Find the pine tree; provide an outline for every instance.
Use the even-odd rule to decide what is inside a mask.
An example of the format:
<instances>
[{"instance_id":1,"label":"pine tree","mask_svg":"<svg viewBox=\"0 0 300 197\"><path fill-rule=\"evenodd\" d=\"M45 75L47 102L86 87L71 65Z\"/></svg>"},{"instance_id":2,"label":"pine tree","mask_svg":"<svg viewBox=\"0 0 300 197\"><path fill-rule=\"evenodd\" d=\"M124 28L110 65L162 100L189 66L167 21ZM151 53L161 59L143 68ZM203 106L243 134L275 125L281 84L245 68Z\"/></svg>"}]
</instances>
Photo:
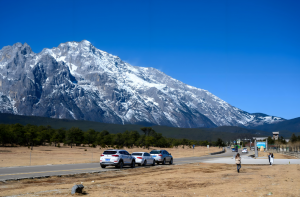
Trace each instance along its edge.
<instances>
[{"instance_id":1,"label":"pine tree","mask_svg":"<svg viewBox=\"0 0 300 197\"><path fill-rule=\"evenodd\" d=\"M293 133L290 139L291 142L294 143L297 141L297 136Z\"/></svg>"}]
</instances>

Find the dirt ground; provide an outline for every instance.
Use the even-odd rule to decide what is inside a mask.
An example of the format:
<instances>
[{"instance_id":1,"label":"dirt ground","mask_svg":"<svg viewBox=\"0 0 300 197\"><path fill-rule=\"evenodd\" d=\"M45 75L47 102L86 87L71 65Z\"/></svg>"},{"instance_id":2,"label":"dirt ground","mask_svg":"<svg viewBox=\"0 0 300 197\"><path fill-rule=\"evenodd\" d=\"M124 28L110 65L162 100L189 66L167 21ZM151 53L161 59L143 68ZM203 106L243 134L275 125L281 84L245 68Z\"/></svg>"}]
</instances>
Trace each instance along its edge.
<instances>
[{"instance_id":1,"label":"dirt ground","mask_svg":"<svg viewBox=\"0 0 300 197\"><path fill-rule=\"evenodd\" d=\"M278 153L273 153L274 159L297 159L297 157L289 156L290 155L285 155ZM258 152L258 159L266 159L268 156L269 152Z\"/></svg>"},{"instance_id":2,"label":"dirt ground","mask_svg":"<svg viewBox=\"0 0 300 197\"><path fill-rule=\"evenodd\" d=\"M41 179L14 181L5 183L0 183L0 196L79 196L83 195L88 196L168 196L197 196L212 197L247 196L274 196L278 197L295 196L300 196L300 165L242 165L240 173L236 173L236 165L220 164L210 164L197 163L193 164L164 166L160 165L153 167L144 167L133 169L129 169L118 171L110 171L94 174L76 175L72 177L54 177ZM74 184L84 184L84 194L71 195L71 189Z\"/></svg>"},{"instance_id":3,"label":"dirt ground","mask_svg":"<svg viewBox=\"0 0 300 197\"><path fill-rule=\"evenodd\" d=\"M26 147L0 147L0 167L22 166L37 165L46 165L65 164L84 163L99 162L99 158L101 154L105 149L96 148L88 147L78 147L62 146L62 143L60 148L52 146L44 146L34 147L32 151ZM216 147L210 147L209 149L206 147L195 147L195 149L192 149L185 146L184 149L182 147L174 148L163 148L171 153L174 158L188 157L197 156L201 156L206 155L212 152L217 152L223 150ZM129 149L125 148L129 153L142 151L145 152L149 152L153 149L161 149L159 148L152 147L149 149L137 148L133 148ZM29 161L31 156L31 162Z\"/></svg>"}]
</instances>

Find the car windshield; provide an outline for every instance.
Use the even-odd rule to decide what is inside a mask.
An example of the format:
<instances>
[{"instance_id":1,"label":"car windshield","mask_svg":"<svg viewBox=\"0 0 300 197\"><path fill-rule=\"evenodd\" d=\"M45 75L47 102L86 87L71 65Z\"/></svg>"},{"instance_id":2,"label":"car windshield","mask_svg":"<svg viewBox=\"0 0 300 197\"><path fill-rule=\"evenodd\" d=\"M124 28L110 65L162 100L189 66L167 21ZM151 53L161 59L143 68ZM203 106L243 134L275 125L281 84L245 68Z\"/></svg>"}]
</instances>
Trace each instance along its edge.
<instances>
[{"instance_id":1,"label":"car windshield","mask_svg":"<svg viewBox=\"0 0 300 197\"><path fill-rule=\"evenodd\" d=\"M161 153L161 151L157 150L153 150L149 153L152 154L157 154Z\"/></svg>"},{"instance_id":2,"label":"car windshield","mask_svg":"<svg viewBox=\"0 0 300 197\"><path fill-rule=\"evenodd\" d=\"M143 153L132 153L133 156L142 156Z\"/></svg>"},{"instance_id":3,"label":"car windshield","mask_svg":"<svg viewBox=\"0 0 300 197\"><path fill-rule=\"evenodd\" d=\"M116 151L104 151L103 154L110 155L116 154L118 152Z\"/></svg>"}]
</instances>

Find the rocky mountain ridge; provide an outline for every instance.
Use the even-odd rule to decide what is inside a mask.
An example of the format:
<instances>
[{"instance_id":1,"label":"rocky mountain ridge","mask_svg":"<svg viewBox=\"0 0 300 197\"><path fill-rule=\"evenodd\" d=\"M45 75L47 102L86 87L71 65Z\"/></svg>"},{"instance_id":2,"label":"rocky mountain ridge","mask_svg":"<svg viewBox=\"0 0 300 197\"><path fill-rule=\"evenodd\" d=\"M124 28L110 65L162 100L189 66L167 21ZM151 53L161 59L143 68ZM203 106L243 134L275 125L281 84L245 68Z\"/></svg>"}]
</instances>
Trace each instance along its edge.
<instances>
[{"instance_id":1,"label":"rocky mountain ridge","mask_svg":"<svg viewBox=\"0 0 300 197\"><path fill-rule=\"evenodd\" d=\"M206 90L201 89L190 86L170 77L157 69L133 66L123 61L118 57L96 48L88 41L84 40L80 42L70 42L62 43L58 47L50 49L44 49L39 53L35 54L27 44L16 43L12 46L3 47L0 51L0 112L7 113L69 119L84 120L120 124L146 124L193 128L197 127L234 126L243 126L268 124L285 120L279 117L270 116L263 114L252 114L232 106Z\"/></svg>"}]
</instances>

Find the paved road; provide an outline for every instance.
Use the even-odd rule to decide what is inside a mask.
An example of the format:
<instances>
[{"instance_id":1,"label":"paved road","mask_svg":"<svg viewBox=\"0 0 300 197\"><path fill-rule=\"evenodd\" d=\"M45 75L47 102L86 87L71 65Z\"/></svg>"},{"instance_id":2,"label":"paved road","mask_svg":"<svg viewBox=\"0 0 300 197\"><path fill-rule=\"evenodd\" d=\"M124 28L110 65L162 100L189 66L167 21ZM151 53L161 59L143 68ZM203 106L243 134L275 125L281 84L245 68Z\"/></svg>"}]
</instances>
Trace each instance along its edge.
<instances>
[{"instance_id":1,"label":"paved road","mask_svg":"<svg viewBox=\"0 0 300 197\"><path fill-rule=\"evenodd\" d=\"M39 178L51 176L69 175L72 174L87 173L102 172L112 170L120 170L113 167L108 167L104 169L100 168L99 163L86 163L82 164L72 164L58 165L36 166L16 167L0 168L0 181L2 181L14 179ZM236 153L232 153L230 149L225 153L217 155L213 155L198 157L174 158L174 164L182 164L202 162L209 163L225 163L234 164L233 156ZM243 164L247 164L247 160L251 164L268 164L267 159L250 159L249 154L254 154L250 152L250 153L246 155L242 155ZM300 159L294 159L298 161L300 165ZM284 161L285 163L288 164L288 161ZM279 160L275 160L275 163ZM126 169L127 167L123 167Z\"/></svg>"}]
</instances>

